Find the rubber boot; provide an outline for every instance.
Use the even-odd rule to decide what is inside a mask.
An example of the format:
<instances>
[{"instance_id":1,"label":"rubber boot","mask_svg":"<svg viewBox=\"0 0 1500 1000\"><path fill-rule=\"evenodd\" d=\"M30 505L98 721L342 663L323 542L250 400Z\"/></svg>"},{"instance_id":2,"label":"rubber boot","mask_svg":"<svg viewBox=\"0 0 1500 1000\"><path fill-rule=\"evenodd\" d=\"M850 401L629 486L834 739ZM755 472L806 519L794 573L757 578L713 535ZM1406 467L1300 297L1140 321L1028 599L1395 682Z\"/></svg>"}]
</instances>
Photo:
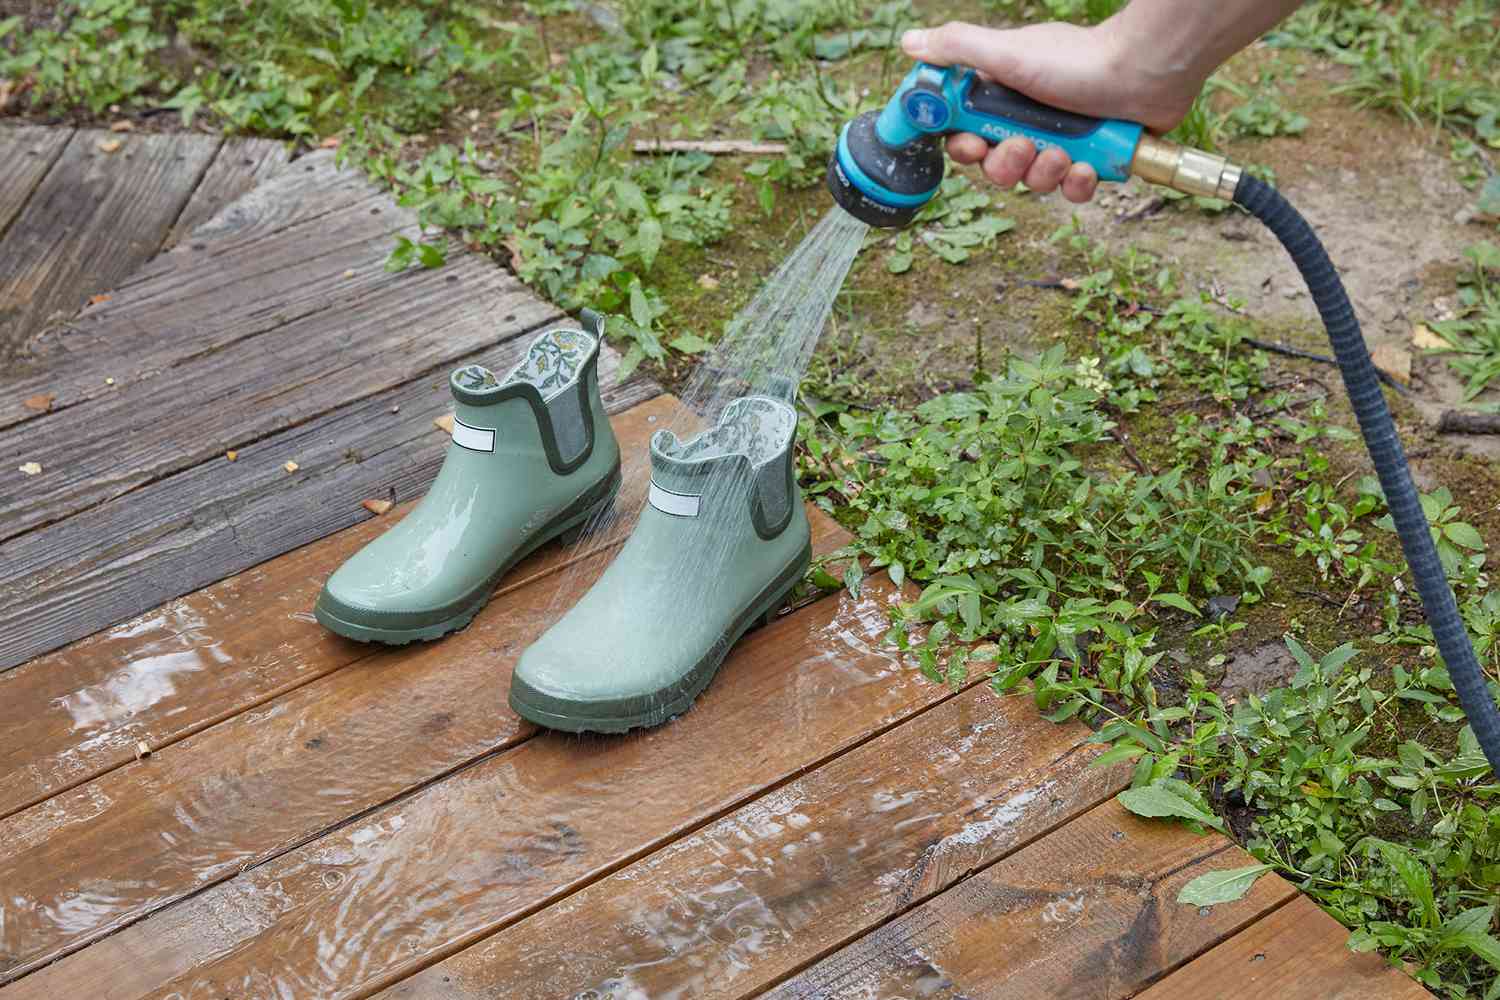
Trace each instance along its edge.
<instances>
[{"instance_id":1,"label":"rubber boot","mask_svg":"<svg viewBox=\"0 0 1500 1000\"><path fill-rule=\"evenodd\" d=\"M551 329L534 340L521 363L501 379L477 364L458 369L449 379L455 405L452 441L432 488L411 513L348 560L329 578L316 603L315 616L326 628L351 639L397 644L433 639L467 625L482 608L505 573L528 554L552 539L570 540L612 503L620 482L620 451L600 398L596 368L603 331L601 318L585 309L584 320L590 330Z\"/></svg>"},{"instance_id":2,"label":"rubber boot","mask_svg":"<svg viewBox=\"0 0 1500 1000\"><path fill-rule=\"evenodd\" d=\"M731 647L749 627L774 615L789 591L800 581L811 559L809 525L794 475L792 447L796 429L796 412L783 401L753 395L732 401L715 428L683 443L667 430L652 437L650 499L620 554L582 599L522 655L513 678L508 701L517 714L546 727L574 732L623 732L633 727L656 726L684 712L709 683Z\"/></svg>"}]
</instances>

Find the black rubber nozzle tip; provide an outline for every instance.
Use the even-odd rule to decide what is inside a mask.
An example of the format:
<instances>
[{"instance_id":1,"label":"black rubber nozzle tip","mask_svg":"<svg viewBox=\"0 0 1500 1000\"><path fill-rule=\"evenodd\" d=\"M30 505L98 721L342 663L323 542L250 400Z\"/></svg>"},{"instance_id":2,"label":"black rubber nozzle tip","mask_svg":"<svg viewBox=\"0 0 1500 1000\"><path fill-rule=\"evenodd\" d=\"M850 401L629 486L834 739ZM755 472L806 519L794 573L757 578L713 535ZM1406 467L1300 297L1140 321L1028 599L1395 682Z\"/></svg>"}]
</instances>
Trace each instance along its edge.
<instances>
[{"instance_id":1,"label":"black rubber nozzle tip","mask_svg":"<svg viewBox=\"0 0 1500 1000\"><path fill-rule=\"evenodd\" d=\"M829 160L826 179L828 188L836 203L849 214L873 227L882 228L900 228L910 224L922 206L911 208L896 208L873 201L851 182L839 165L837 152Z\"/></svg>"},{"instance_id":2,"label":"black rubber nozzle tip","mask_svg":"<svg viewBox=\"0 0 1500 1000\"><path fill-rule=\"evenodd\" d=\"M944 165L942 153L935 139L924 135L904 146L891 146L882 141L877 130L878 112L867 112L852 120L841 136L827 169L827 185L836 202L848 213L874 227L895 228L907 226L936 193L943 177Z\"/></svg>"}]
</instances>

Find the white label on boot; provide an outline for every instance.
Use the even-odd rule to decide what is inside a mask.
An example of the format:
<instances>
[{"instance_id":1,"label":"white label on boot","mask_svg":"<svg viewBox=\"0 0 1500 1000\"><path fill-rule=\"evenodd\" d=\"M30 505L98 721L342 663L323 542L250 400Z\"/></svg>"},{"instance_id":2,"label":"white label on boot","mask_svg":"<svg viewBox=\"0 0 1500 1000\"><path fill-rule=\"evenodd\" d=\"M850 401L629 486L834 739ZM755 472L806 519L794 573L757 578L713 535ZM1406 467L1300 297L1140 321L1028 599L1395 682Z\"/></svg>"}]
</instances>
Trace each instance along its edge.
<instances>
[{"instance_id":1,"label":"white label on boot","mask_svg":"<svg viewBox=\"0 0 1500 1000\"><path fill-rule=\"evenodd\" d=\"M649 494L649 501L652 506L666 514L682 517L698 517L700 509L701 496L675 493L664 489L653 481L650 485Z\"/></svg>"},{"instance_id":2,"label":"white label on boot","mask_svg":"<svg viewBox=\"0 0 1500 1000\"><path fill-rule=\"evenodd\" d=\"M493 453L495 449L495 430L473 427L455 419L452 438L455 444L470 450Z\"/></svg>"}]
</instances>

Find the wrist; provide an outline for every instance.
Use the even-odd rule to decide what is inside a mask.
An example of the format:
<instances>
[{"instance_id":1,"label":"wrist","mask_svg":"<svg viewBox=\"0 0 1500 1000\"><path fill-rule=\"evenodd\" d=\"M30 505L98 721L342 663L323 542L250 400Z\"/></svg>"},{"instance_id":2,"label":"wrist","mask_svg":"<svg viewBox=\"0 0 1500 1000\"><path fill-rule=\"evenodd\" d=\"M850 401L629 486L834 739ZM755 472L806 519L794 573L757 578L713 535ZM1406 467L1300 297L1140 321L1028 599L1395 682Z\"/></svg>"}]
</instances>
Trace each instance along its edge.
<instances>
[{"instance_id":1,"label":"wrist","mask_svg":"<svg viewBox=\"0 0 1500 1000\"><path fill-rule=\"evenodd\" d=\"M1108 53L1107 66L1121 93L1128 96L1133 107L1131 117L1160 132L1172 128L1183 118L1215 67L1200 43L1202 34L1193 16L1176 9L1174 17L1163 17L1164 8L1147 0L1138 0L1092 29L1100 33L1103 50Z\"/></svg>"}]
</instances>

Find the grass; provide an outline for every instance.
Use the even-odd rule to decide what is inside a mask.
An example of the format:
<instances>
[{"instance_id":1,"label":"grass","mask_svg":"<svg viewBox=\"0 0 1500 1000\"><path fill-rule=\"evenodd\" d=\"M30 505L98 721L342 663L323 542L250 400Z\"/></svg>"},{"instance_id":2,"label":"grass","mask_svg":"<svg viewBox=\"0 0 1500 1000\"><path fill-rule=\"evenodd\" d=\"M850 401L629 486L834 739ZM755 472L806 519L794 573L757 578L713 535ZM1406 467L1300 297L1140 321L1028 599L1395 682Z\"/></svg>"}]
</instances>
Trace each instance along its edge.
<instances>
[{"instance_id":1,"label":"grass","mask_svg":"<svg viewBox=\"0 0 1500 1000\"><path fill-rule=\"evenodd\" d=\"M957 172L911 230L872 236L836 305L834 323L803 385L802 478L807 492L857 534L856 549L922 594L894 616L891 634L938 684L980 674L1056 719L1085 718L1135 771L1127 807L1226 831L1353 928L1357 946L1378 948L1445 997L1497 997L1494 886L1500 873L1500 807L1435 654L1341 400L1318 391L1320 375L1253 351L1245 338L1285 339L1188 291L1194 279L1139 251L1105 252L1074 225L1038 241L1035 200L978 186ZM810 0L646 0L609 7L542 0L513 5L393 0L75 0L34 19L0 17L0 77L14 113L94 122L125 114L315 144L325 136L420 215L427 235L394 246L389 267L441 266L452 245L485 251L558 305L603 307L628 369L644 364L670 385L684 373L828 204L818 180L838 125L888 92L903 68L889 47L905 25L956 16L1103 20L1118 0L920 4ZM1496 137L1494 6L1475 0L1442 5L1326 0L1310 5L1275 36L1277 46L1316 53L1345 65L1345 99L1453 133L1461 169L1483 175ZM1500 598L1490 599L1485 538L1496 538L1500 487L1486 469L1459 468L1428 497L1443 557L1488 670L1500 668ZM1194 146L1239 148L1312 130L1292 104L1299 56L1274 54L1222 72L1177 134ZM1462 274L1456 315L1435 327L1477 394L1500 357L1493 250L1476 249ZM712 136L726 134L787 143L782 157L635 156L632 139ZM1256 696L1223 687L1233 654L1281 643L1295 671ZM1000 349L986 327L1004 316L1020 331ZM913 315L912 288L930 300L932 316Z\"/></svg>"}]
</instances>

